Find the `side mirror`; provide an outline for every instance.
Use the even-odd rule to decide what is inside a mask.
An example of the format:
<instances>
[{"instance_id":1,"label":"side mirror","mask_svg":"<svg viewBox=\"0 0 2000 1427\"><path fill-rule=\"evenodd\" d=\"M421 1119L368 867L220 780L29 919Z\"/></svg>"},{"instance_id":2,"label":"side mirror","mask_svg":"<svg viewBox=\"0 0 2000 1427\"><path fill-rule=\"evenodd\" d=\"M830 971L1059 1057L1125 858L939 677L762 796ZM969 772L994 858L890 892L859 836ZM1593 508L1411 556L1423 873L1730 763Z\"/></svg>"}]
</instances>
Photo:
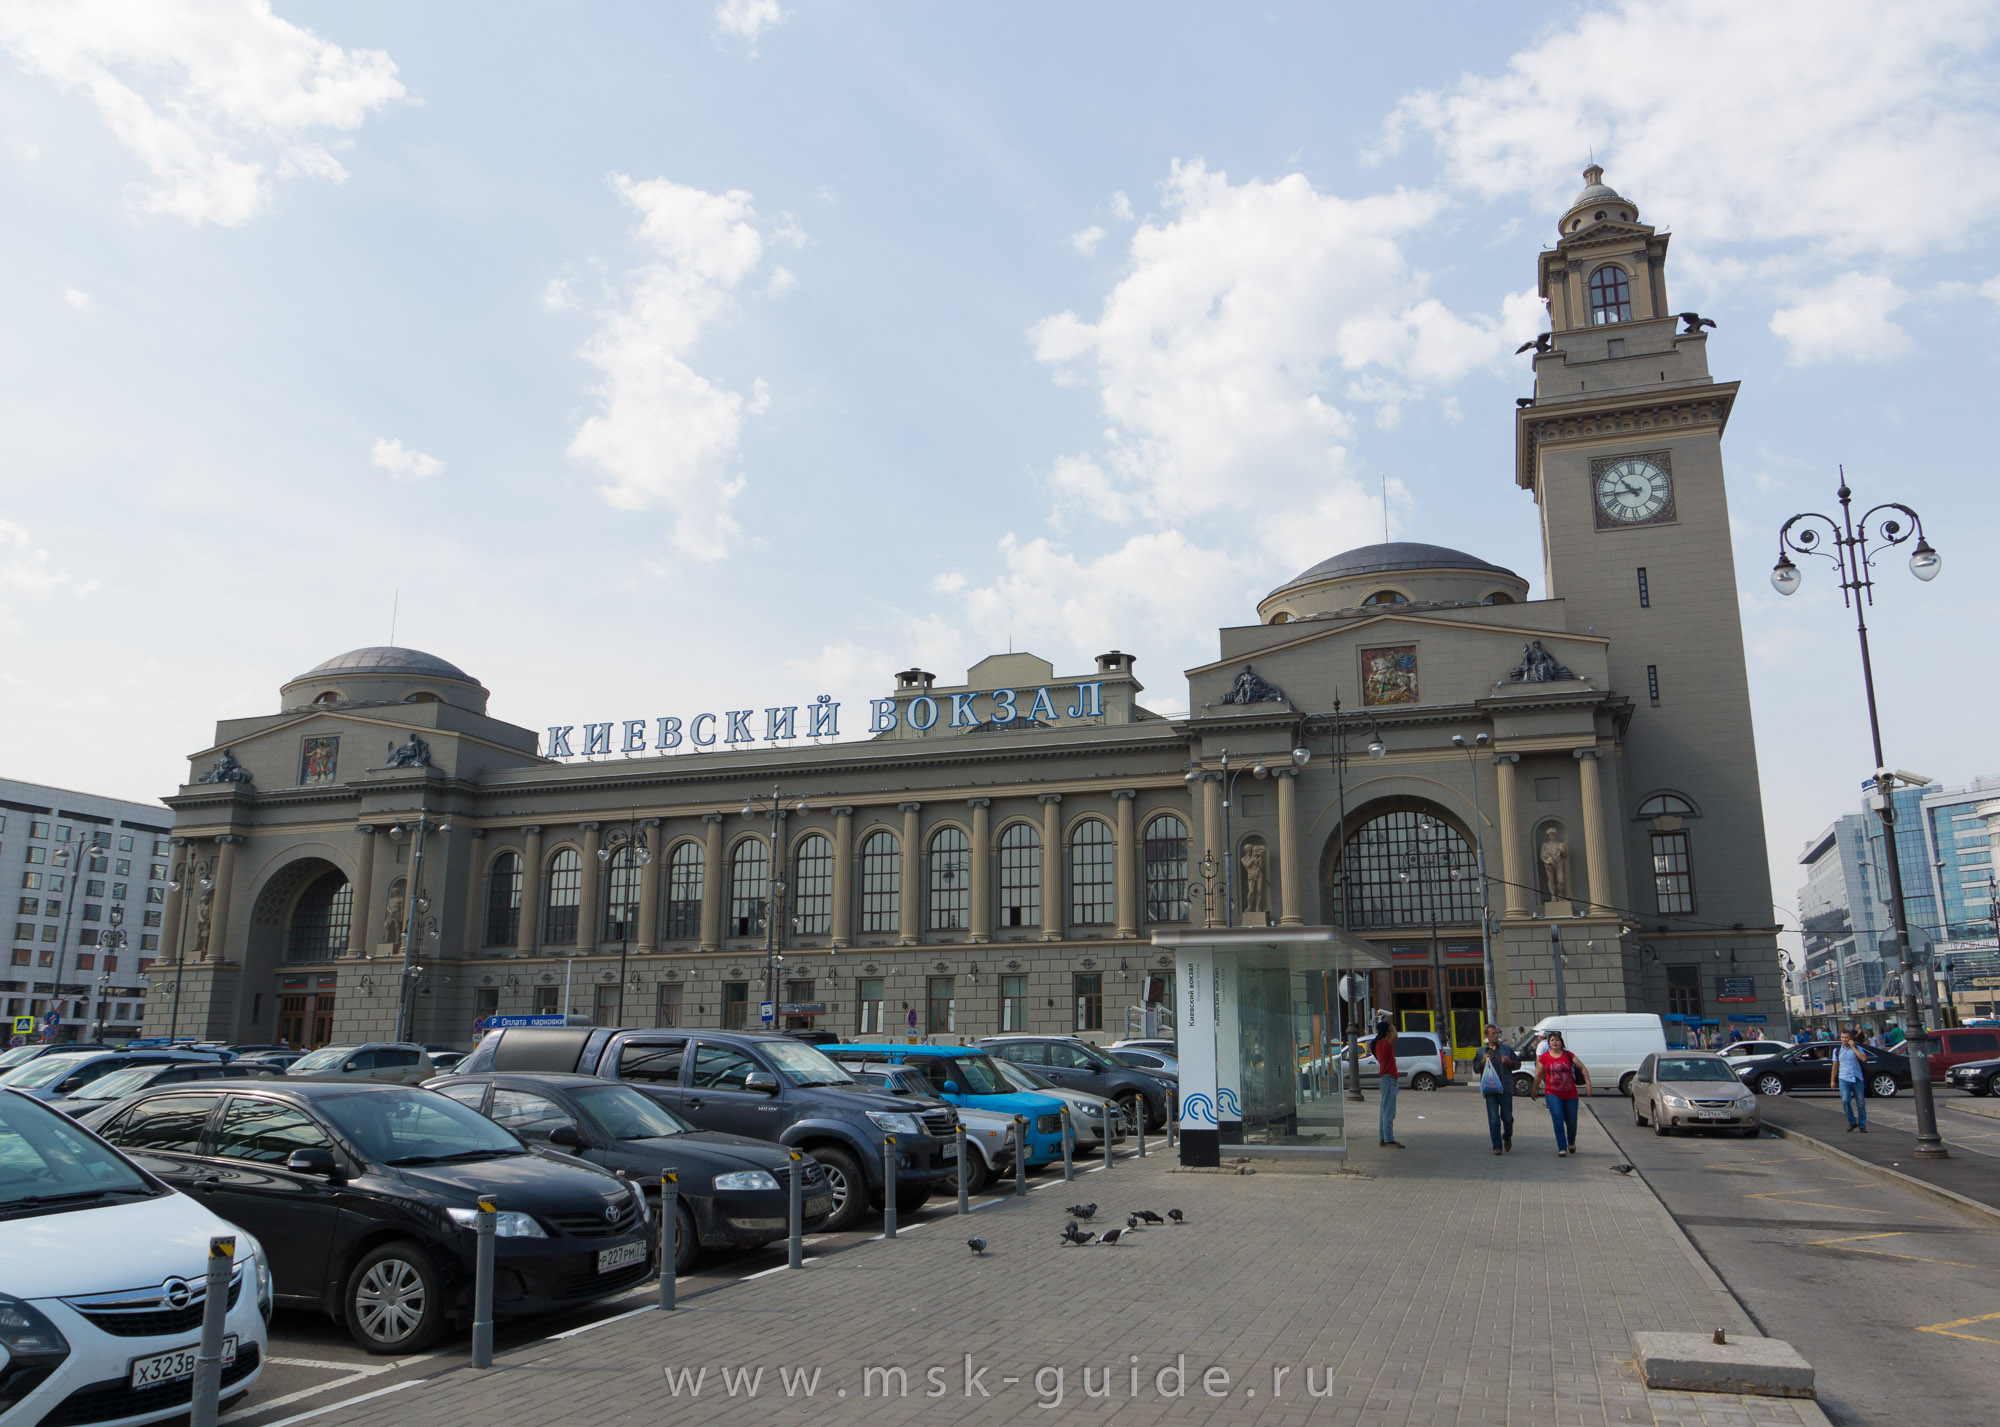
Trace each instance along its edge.
<instances>
[{"instance_id":1,"label":"side mirror","mask_svg":"<svg viewBox=\"0 0 2000 1427\"><path fill-rule=\"evenodd\" d=\"M774 1095L778 1093L779 1085L776 1076L768 1072L756 1071L747 1074L744 1081L744 1089Z\"/></svg>"},{"instance_id":2,"label":"side mirror","mask_svg":"<svg viewBox=\"0 0 2000 1427\"><path fill-rule=\"evenodd\" d=\"M62 1095L68 1095L83 1087L87 1083L81 1075L74 1075L65 1079L57 1088L57 1094Z\"/></svg>"},{"instance_id":3,"label":"side mirror","mask_svg":"<svg viewBox=\"0 0 2000 1427\"><path fill-rule=\"evenodd\" d=\"M353 1072L360 1068L358 1058L351 1059L343 1065L342 1069L344 1073Z\"/></svg>"},{"instance_id":4,"label":"side mirror","mask_svg":"<svg viewBox=\"0 0 2000 1427\"><path fill-rule=\"evenodd\" d=\"M587 1150L590 1146L589 1141L577 1127L565 1124L557 1126L548 1133L548 1141L551 1145L577 1151Z\"/></svg>"},{"instance_id":5,"label":"side mirror","mask_svg":"<svg viewBox=\"0 0 2000 1427\"><path fill-rule=\"evenodd\" d=\"M944 1083L942 1088L944 1093L948 1095L960 1093L960 1086L957 1081L948 1079Z\"/></svg>"},{"instance_id":6,"label":"side mirror","mask_svg":"<svg viewBox=\"0 0 2000 1427\"><path fill-rule=\"evenodd\" d=\"M293 1151L287 1158L286 1168L294 1173L311 1174L332 1177L338 1173L338 1165L331 1151L324 1148L306 1148Z\"/></svg>"}]
</instances>

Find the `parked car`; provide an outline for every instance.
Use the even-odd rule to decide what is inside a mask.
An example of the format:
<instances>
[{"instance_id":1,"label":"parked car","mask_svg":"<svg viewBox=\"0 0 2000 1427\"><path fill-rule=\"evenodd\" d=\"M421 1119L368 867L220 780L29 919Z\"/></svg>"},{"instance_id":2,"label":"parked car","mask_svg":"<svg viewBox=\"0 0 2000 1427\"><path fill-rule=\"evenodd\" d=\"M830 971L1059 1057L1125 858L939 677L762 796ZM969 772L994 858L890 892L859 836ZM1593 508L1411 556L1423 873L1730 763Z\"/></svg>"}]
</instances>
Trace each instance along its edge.
<instances>
[{"instance_id":1,"label":"parked car","mask_svg":"<svg viewBox=\"0 0 2000 1427\"><path fill-rule=\"evenodd\" d=\"M1932 1080L1948 1079L1948 1072L1957 1065L2000 1057L2000 1029L1965 1027L1939 1029L1933 1032L1935 1039L1925 1045Z\"/></svg>"},{"instance_id":2,"label":"parked car","mask_svg":"<svg viewBox=\"0 0 2000 1427\"><path fill-rule=\"evenodd\" d=\"M1176 1039L1168 1037L1142 1037L1119 1040L1113 1043L1108 1049L1114 1052L1131 1049L1150 1051L1176 1058L1178 1048Z\"/></svg>"},{"instance_id":3,"label":"parked car","mask_svg":"<svg viewBox=\"0 0 2000 1427\"><path fill-rule=\"evenodd\" d=\"M657 1215L661 1171L676 1171L675 1272L686 1271L704 1248L756 1248L788 1236L791 1155L768 1142L696 1128L685 1119L631 1087L576 1074L442 1076L425 1086L482 1112L534 1148L569 1155L632 1180L645 1191ZM832 1190L817 1162L807 1157L801 1186L802 1230L816 1232L833 1212Z\"/></svg>"},{"instance_id":4,"label":"parked car","mask_svg":"<svg viewBox=\"0 0 2000 1427\"><path fill-rule=\"evenodd\" d=\"M1963 1062L1951 1067L1945 1078L1948 1084L1974 1095L1983 1097L1993 1095L2000 1086L2000 1059Z\"/></svg>"},{"instance_id":5,"label":"parked car","mask_svg":"<svg viewBox=\"0 0 2000 1427\"><path fill-rule=\"evenodd\" d=\"M69 1043L32 1041L0 1051L0 1084L4 1082L10 1072L29 1061L54 1053L76 1053L91 1050L112 1050L116 1047L97 1042Z\"/></svg>"},{"instance_id":6,"label":"parked car","mask_svg":"<svg viewBox=\"0 0 2000 1427\"><path fill-rule=\"evenodd\" d=\"M453 1051L435 1051L429 1052L434 1067L440 1076L453 1073L466 1057L467 1052Z\"/></svg>"},{"instance_id":7,"label":"parked car","mask_svg":"<svg viewBox=\"0 0 2000 1427\"><path fill-rule=\"evenodd\" d=\"M1053 1096L1070 1106L1073 1152L1103 1148L1108 1114L1112 1143L1122 1142L1133 1129L1119 1103L1104 1096L1063 1086L1048 1077L1041 1068L996 1057L993 1062L1002 1075L1016 1090Z\"/></svg>"},{"instance_id":8,"label":"parked car","mask_svg":"<svg viewBox=\"0 0 2000 1427\"><path fill-rule=\"evenodd\" d=\"M1791 1047L1783 1054L1737 1069L1738 1078L1761 1095L1776 1095L1799 1090L1832 1090L1833 1056L1839 1045L1827 1042L1812 1042ZM1867 1094L1887 1099L1913 1084L1909 1059L1905 1056L1875 1048L1862 1049L1867 1063Z\"/></svg>"},{"instance_id":9,"label":"parked car","mask_svg":"<svg viewBox=\"0 0 2000 1427\"><path fill-rule=\"evenodd\" d=\"M1720 1048L1720 1053L1730 1062L1733 1069L1740 1069L1743 1065L1785 1053L1792 1048L1792 1042L1758 1039L1732 1043Z\"/></svg>"},{"instance_id":10,"label":"parked car","mask_svg":"<svg viewBox=\"0 0 2000 1427\"><path fill-rule=\"evenodd\" d=\"M355 1081L252 1080L146 1091L91 1114L92 1127L154 1174L258 1238L267 1248L279 1303L329 1312L366 1351L393 1355L419 1352L472 1310L479 1194L492 1194L500 1210L496 1241L495 1316L514 1317L577 1306L630 1288L654 1271L646 1198L637 1188L594 1166L532 1154L517 1136L455 1100L423 1089Z\"/></svg>"},{"instance_id":11,"label":"parked car","mask_svg":"<svg viewBox=\"0 0 2000 1427\"><path fill-rule=\"evenodd\" d=\"M1178 1079L1178 1059L1174 1054L1136 1046L1114 1047L1108 1051L1112 1058L1129 1066Z\"/></svg>"},{"instance_id":12,"label":"parked car","mask_svg":"<svg viewBox=\"0 0 2000 1427\"><path fill-rule=\"evenodd\" d=\"M272 1074L285 1074L292 1065L304 1058L305 1052L286 1051L259 1053L241 1057L238 1063L260 1068Z\"/></svg>"},{"instance_id":13,"label":"parked car","mask_svg":"<svg viewBox=\"0 0 2000 1427\"><path fill-rule=\"evenodd\" d=\"M1394 1047L1399 1085L1417 1091L1434 1091L1447 1081L1448 1051L1437 1033L1421 1031L1401 1031L1396 1034ZM1369 1051L1369 1041L1362 1041L1357 1069L1363 1085L1380 1082L1381 1074L1377 1058Z\"/></svg>"},{"instance_id":14,"label":"parked car","mask_svg":"<svg viewBox=\"0 0 2000 1427\"><path fill-rule=\"evenodd\" d=\"M1143 1122L1148 1131L1165 1127L1168 1117L1168 1096L1173 1080L1118 1062L1096 1047L1076 1037L1020 1034L981 1038L978 1045L996 1058L1031 1066L1067 1088L1085 1090L1117 1101L1134 1126Z\"/></svg>"},{"instance_id":15,"label":"parked car","mask_svg":"<svg viewBox=\"0 0 2000 1427\"><path fill-rule=\"evenodd\" d=\"M1010 1123L1016 1115L1026 1120L1026 1163L1032 1168L1062 1159L1061 1101L1039 1093L1018 1091L1003 1078L992 1058L981 1048L867 1043L844 1045L838 1050L841 1064L870 1063L908 1064L924 1073L933 1093L960 1110L977 1109L999 1114Z\"/></svg>"},{"instance_id":16,"label":"parked car","mask_svg":"<svg viewBox=\"0 0 2000 1427\"><path fill-rule=\"evenodd\" d=\"M192 1397L192 1376L206 1304L206 1269L210 1237L236 1234L221 1378L221 1403L226 1410L256 1383L268 1353L267 1320L272 1304L272 1281L264 1249L254 1235L230 1226L207 1205L174 1190L95 1135L28 1095L0 1091L0 1253L0 1413L11 1423L150 1423L185 1415Z\"/></svg>"},{"instance_id":17,"label":"parked car","mask_svg":"<svg viewBox=\"0 0 2000 1427\"><path fill-rule=\"evenodd\" d=\"M436 1066L423 1046L411 1043L374 1042L360 1044L327 1046L303 1056L286 1069L287 1077L302 1079L365 1081L388 1084L419 1085L436 1075Z\"/></svg>"},{"instance_id":18,"label":"parked car","mask_svg":"<svg viewBox=\"0 0 2000 1427\"><path fill-rule=\"evenodd\" d=\"M14 1069L4 1082L7 1086L48 1102L72 1096L102 1077L130 1067L172 1064L221 1065L215 1056L184 1051L159 1050L155 1051L78 1051L38 1058Z\"/></svg>"},{"instance_id":19,"label":"parked car","mask_svg":"<svg viewBox=\"0 0 2000 1427\"><path fill-rule=\"evenodd\" d=\"M199 1080L244 1079L271 1073L256 1061L225 1062L191 1058L187 1060L156 1064L128 1065L98 1077L72 1095L51 1101L52 1108L73 1116L96 1110L109 1103L156 1085L176 1084Z\"/></svg>"},{"instance_id":20,"label":"parked car","mask_svg":"<svg viewBox=\"0 0 2000 1427\"><path fill-rule=\"evenodd\" d=\"M820 1046L841 1044L841 1038L838 1033L828 1029L808 1028L810 1029L789 1029L781 1032L805 1043Z\"/></svg>"},{"instance_id":21,"label":"parked car","mask_svg":"<svg viewBox=\"0 0 2000 1427\"><path fill-rule=\"evenodd\" d=\"M1685 1050L1647 1056L1634 1074L1630 1090L1635 1126L1651 1125L1663 1137L1674 1130L1695 1128L1733 1130L1753 1139L1761 1133L1761 1116L1756 1096L1739 1082L1737 1071L1726 1056L1712 1052Z\"/></svg>"},{"instance_id":22,"label":"parked car","mask_svg":"<svg viewBox=\"0 0 2000 1427\"><path fill-rule=\"evenodd\" d=\"M935 1106L951 1108L966 1129L968 1191L977 1194L1011 1169L1013 1157L1012 1116L993 1111L951 1106L936 1092L922 1069L909 1065L841 1061L842 1066L864 1087L879 1089L909 1101L920 1114Z\"/></svg>"},{"instance_id":23,"label":"parked car","mask_svg":"<svg viewBox=\"0 0 2000 1427\"><path fill-rule=\"evenodd\" d=\"M703 1129L721 1130L800 1149L820 1162L832 1186L836 1208L826 1227L834 1232L852 1227L884 1194L884 1135L898 1136L898 1211L912 1212L956 1174L955 1120L940 1112L918 1116L894 1096L861 1087L821 1051L783 1033L709 1030L650 1030L571 1027L511 1027L489 1032L458 1069L459 1073L572 1071L628 1083Z\"/></svg>"},{"instance_id":24,"label":"parked car","mask_svg":"<svg viewBox=\"0 0 2000 1427\"><path fill-rule=\"evenodd\" d=\"M1621 1013L1592 1013L1547 1016L1533 1026L1534 1035L1520 1049L1524 1070L1516 1076L1516 1094L1531 1093L1535 1051L1550 1032L1562 1032L1566 1049L1586 1067L1594 1089L1616 1087L1620 1094L1629 1094L1637 1069L1647 1055L1667 1052L1663 1023L1657 1014Z\"/></svg>"}]
</instances>

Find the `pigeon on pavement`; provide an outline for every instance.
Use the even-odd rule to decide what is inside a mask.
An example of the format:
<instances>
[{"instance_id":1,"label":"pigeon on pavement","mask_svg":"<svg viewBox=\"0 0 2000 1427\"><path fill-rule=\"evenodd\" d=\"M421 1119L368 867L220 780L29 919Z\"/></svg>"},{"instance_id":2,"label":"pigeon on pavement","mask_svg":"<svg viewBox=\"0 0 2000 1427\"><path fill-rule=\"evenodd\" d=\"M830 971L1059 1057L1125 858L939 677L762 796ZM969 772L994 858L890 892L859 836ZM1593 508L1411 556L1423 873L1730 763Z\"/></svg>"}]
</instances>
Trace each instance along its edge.
<instances>
[{"instance_id":1,"label":"pigeon on pavement","mask_svg":"<svg viewBox=\"0 0 2000 1427\"><path fill-rule=\"evenodd\" d=\"M1611 1169L1622 1174L1629 1174L1633 1172L1635 1167L1627 1162L1610 1166Z\"/></svg>"},{"instance_id":2,"label":"pigeon on pavement","mask_svg":"<svg viewBox=\"0 0 2000 1427\"><path fill-rule=\"evenodd\" d=\"M1098 1206L1093 1202L1086 1204L1067 1206L1065 1212L1082 1221L1088 1222L1093 1218Z\"/></svg>"},{"instance_id":3,"label":"pigeon on pavement","mask_svg":"<svg viewBox=\"0 0 2000 1427\"><path fill-rule=\"evenodd\" d=\"M1136 1231L1139 1225L1140 1221L1136 1214L1131 1214L1127 1216L1126 1227L1127 1231Z\"/></svg>"},{"instance_id":4,"label":"pigeon on pavement","mask_svg":"<svg viewBox=\"0 0 2000 1427\"><path fill-rule=\"evenodd\" d=\"M1107 1245L1116 1245L1120 1239L1127 1231L1116 1228L1112 1228L1104 1232L1100 1238L1100 1242Z\"/></svg>"},{"instance_id":5,"label":"pigeon on pavement","mask_svg":"<svg viewBox=\"0 0 2000 1427\"><path fill-rule=\"evenodd\" d=\"M1159 1224L1165 1222L1161 1215L1151 1210L1135 1211L1135 1217L1146 1224Z\"/></svg>"},{"instance_id":6,"label":"pigeon on pavement","mask_svg":"<svg viewBox=\"0 0 2000 1427\"><path fill-rule=\"evenodd\" d=\"M974 1237L965 1241L975 1256L983 1256L988 1243L982 1238Z\"/></svg>"},{"instance_id":7,"label":"pigeon on pavement","mask_svg":"<svg viewBox=\"0 0 2000 1427\"><path fill-rule=\"evenodd\" d=\"M1066 1224L1061 1237L1061 1242L1070 1244L1081 1245L1087 1244L1093 1241L1096 1236L1092 1233L1081 1230L1077 1222L1072 1220Z\"/></svg>"},{"instance_id":8,"label":"pigeon on pavement","mask_svg":"<svg viewBox=\"0 0 2000 1427\"><path fill-rule=\"evenodd\" d=\"M1171 1220L1176 1226L1184 1225L1186 1221L1183 1212L1178 1209L1170 1209L1167 1213L1167 1218Z\"/></svg>"}]
</instances>

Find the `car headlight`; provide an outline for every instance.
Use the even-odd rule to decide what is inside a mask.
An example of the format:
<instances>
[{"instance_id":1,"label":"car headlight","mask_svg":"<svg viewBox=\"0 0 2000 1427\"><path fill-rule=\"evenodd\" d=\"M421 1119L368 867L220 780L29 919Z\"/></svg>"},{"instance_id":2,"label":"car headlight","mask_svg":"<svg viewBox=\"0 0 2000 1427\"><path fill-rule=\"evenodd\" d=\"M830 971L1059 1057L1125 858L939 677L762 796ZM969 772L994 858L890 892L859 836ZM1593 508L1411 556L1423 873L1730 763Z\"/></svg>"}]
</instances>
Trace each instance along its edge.
<instances>
[{"instance_id":1,"label":"car headlight","mask_svg":"<svg viewBox=\"0 0 2000 1427\"><path fill-rule=\"evenodd\" d=\"M642 1223L651 1223L650 1203L637 1182L633 1181L628 1181L627 1187L633 1198Z\"/></svg>"},{"instance_id":2,"label":"car headlight","mask_svg":"<svg viewBox=\"0 0 2000 1427\"><path fill-rule=\"evenodd\" d=\"M898 1134L919 1135L923 1133L923 1127L917 1116L908 1113L867 1111L867 1117L876 1127L886 1132Z\"/></svg>"},{"instance_id":3,"label":"car headlight","mask_svg":"<svg viewBox=\"0 0 2000 1427\"><path fill-rule=\"evenodd\" d=\"M268 1320L271 1314L273 1305L273 1283L267 1256L259 1241L249 1235L239 1235L239 1243L247 1244L247 1251L253 1262L256 1301L262 1315Z\"/></svg>"},{"instance_id":4,"label":"car headlight","mask_svg":"<svg viewBox=\"0 0 2000 1427\"><path fill-rule=\"evenodd\" d=\"M36 1367L54 1369L70 1355L70 1345L52 1322L26 1301L0 1293L0 1360L17 1369ZM11 1407L32 1385L41 1381L44 1375L17 1371L0 1378L0 1413ZM9 1381L23 1383L17 1394L8 1390Z\"/></svg>"},{"instance_id":5,"label":"car headlight","mask_svg":"<svg viewBox=\"0 0 2000 1427\"><path fill-rule=\"evenodd\" d=\"M1688 1108L1690 1102L1684 1098L1667 1092L1661 1092L1661 1102L1668 1107L1683 1109Z\"/></svg>"},{"instance_id":6,"label":"car headlight","mask_svg":"<svg viewBox=\"0 0 2000 1427\"><path fill-rule=\"evenodd\" d=\"M713 1181L713 1188L718 1191L774 1191L781 1188L775 1176L763 1169L728 1173L716 1176Z\"/></svg>"},{"instance_id":7,"label":"car headlight","mask_svg":"<svg viewBox=\"0 0 2000 1427\"><path fill-rule=\"evenodd\" d=\"M500 1211L496 1214L495 1237L547 1238L546 1233L532 1215L517 1211ZM476 1230L479 1210L472 1208L450 1207L447 1211L453 1221L462 1227Z\"/></svg>"}]
</instances>

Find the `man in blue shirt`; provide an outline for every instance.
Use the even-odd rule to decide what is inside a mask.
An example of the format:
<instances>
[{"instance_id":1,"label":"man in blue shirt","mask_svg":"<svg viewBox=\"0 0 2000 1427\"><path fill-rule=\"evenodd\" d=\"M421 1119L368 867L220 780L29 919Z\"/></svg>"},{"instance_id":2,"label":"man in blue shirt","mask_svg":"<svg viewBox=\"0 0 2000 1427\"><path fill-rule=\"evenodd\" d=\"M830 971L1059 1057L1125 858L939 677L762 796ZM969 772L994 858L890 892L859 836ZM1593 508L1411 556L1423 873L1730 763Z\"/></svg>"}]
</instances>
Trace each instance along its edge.
<instances>
[{"instance_id":1,"label":"man in blue shirt","mask_svg":"<svg viewBox=\"0 0 2000 1427\"><path fill-rule=\"evenodd\" d=\"M1851 1030L1842 1030L1840 1047L1835 1051L1832 1084L1838 1087L1849 1131L1867 1133L1865 1097L1867 1065L1865 1055Z\"/></svg>"}]
</instances>

